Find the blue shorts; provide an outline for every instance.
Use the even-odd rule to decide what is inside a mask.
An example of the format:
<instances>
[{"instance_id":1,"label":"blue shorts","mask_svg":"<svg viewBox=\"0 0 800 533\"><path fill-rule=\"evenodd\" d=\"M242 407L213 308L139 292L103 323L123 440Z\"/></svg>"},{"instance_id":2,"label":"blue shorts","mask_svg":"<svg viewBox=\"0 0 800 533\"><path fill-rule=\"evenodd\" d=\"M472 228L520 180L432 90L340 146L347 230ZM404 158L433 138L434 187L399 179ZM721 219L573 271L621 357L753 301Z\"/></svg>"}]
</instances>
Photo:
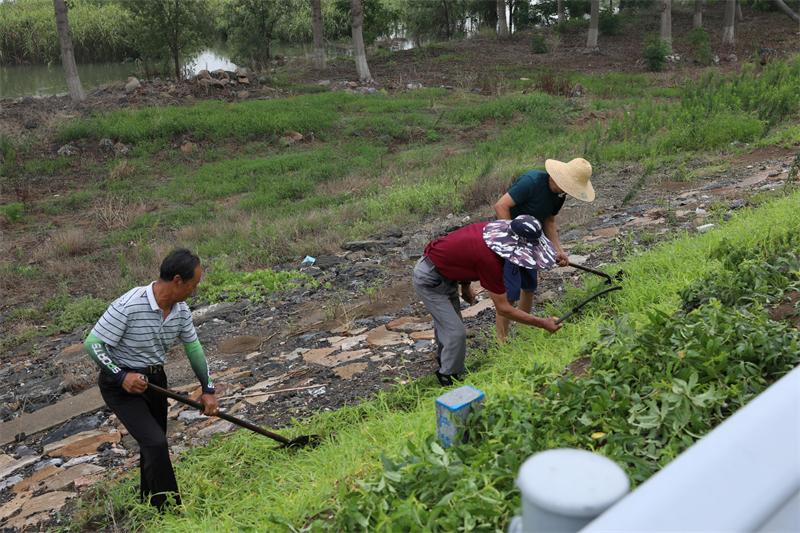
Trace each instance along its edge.
<instances>
[{"instance_id":1,"label":"blue shorts","mask_svg":"<svg viewBox=\"0 0 800 533\"><path fill-rule=\"evenodd\" d=\"M506 261L504 268L504 285L506 288L506 294L509 301L513 303L519 300L520 296L520 289L532 293L536 290L538 283L537 270L521 268Z\"/></svg>"}]
</instances>

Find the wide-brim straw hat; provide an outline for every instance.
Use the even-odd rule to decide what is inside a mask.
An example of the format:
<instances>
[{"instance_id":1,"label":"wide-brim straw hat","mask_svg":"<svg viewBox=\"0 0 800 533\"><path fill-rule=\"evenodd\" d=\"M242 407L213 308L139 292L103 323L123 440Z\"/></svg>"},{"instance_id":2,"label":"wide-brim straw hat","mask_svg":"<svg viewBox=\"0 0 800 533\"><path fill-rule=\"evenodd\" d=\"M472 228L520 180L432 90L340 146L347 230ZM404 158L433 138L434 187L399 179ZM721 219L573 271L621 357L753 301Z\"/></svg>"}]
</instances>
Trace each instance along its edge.
<instances>
[{"instance_id":1,"label":"wide-brim straw hat","mask_svg":"<svg viewBox=\"0 0 800 533\"><path fill-rule=\"evenodd\" d=\"M595 198L595 192L590 180L592 173L592 168L590 163L586 160L582 158L576 158L567 163L552 159L547 159L545 163L545 167L548 174L565 193L579 200L587 202L592 202Z\"/></svg>"},{"instance_id":2,"label":"wide-brim straw hat","mask_svg":"<svg viewBox=\"0 0 800 533\"><path fill-rule=\"evenodd\" d=\"M536 218L530 215L520 215L513 220L499 220L486 224L483 230L483 238L485 243L494 253L518 266L529 269L544 270L554 266L556 253L552 244L543 233L541 224Z\"/></svg>"}]
</instances>

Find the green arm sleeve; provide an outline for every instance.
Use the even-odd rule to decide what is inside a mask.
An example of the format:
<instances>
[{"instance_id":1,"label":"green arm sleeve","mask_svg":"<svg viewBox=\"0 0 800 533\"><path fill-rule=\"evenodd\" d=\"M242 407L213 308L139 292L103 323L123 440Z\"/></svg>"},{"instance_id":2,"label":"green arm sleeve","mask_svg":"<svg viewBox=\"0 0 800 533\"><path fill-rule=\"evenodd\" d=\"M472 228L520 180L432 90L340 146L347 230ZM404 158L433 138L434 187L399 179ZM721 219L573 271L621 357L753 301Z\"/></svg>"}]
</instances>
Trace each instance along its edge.
<instances>
[{"instance_id":1,"label":"green arm sleeve","mask_svg":"<svg viewBox=\"0 0 800 533\"><path fill-rule=\"evenodd\" d=\"M126 373L113 362L108 353L104 342L95 335L90 333L84 343L84 349L87 353L95 362L103 373L105 372L113 376L118 382L121 385L125 377Z\"/></svg>"},{"instance_id":2,"label":"green arm sleeve","mask_svg":"<svg viewBox=\"0 0 800 533\"><path fill-rule=\"evenodd\" d=\"M190 343L185 343L184 347L192 368L194 372L201 384L204 393L215 393L214 384L209 371L206 358L203 349L199 340L196 340Z\"/></svg>"}]
</instances>

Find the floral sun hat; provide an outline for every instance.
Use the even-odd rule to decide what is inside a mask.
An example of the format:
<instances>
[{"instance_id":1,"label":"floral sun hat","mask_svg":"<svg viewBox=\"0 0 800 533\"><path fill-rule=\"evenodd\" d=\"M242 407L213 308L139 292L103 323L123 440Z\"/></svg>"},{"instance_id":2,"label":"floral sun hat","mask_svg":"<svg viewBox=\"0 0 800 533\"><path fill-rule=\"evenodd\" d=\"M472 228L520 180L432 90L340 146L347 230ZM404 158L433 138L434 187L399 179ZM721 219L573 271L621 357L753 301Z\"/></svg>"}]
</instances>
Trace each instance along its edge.
<instances>
[{"instance_id":1,"label":"floral sun hat","mask_svg":"<svg viewBox=\"0 0 800 533\"><path fill-rule=\"evenodd\" d=\"M487 246L495 253L520 267L539 270L548 269L555 265L556 253L551 242L544 236L540 222L531 215L521 215L512 220L500 220L486 224L483 231L483 239Z\"/></svg>"}]
</instances>

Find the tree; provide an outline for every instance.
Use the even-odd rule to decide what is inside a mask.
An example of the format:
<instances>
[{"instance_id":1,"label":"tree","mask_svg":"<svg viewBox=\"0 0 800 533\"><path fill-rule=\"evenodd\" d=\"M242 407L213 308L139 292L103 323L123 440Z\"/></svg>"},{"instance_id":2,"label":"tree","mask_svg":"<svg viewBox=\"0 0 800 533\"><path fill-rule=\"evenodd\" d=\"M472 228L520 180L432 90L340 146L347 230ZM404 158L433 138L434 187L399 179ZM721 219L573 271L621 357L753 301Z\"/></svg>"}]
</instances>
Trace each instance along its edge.
<instances>
[{"instance_id":1,"label":"tree","mask_svg":"<svg viewBox=\"0 0 800 533\"><path fill-rule=\"evenodd\" d=\"M371 83L374 81L370 73L367 62L365 46L363 36L363 13L361 0L351 0L351 24L354 53L354 58L357 72L361 83Z\"/></svg>"},{"instance_id":2,"label":"tree","mask_svg":"<svg viewBox=\"0 0 800 533\"><path fill-rule=\"evenodd\" d=\"M557 0L558 25L564 22L565 21L564 4L564 0Z\"/></svg>"},{"instance_id":3,"label":"tree","mask_svg":"<svg viewBox=\"0 0 800 533\"><path fill-rule=\"evenodd\" d=\"M498 20L497 33L498 37L505 38L509 36L509 31L507 22L506 11L506 5L505 0L496 0L496 7Z\"/></svg>"},{"instance_id":4,"label":"tree","mask_svg":"<svg viewBox=\"0 0 800 533\"><path fill-rule=\"evenodd\" d=\"M69 25L67 9L64 0L54 0L55 17L61 52L61 59L70 96L73 102L79 102L85 100L85 94L82 88L75 60L71 34Z\"/></svg>"},{"instance_id":5,"label":"tree","mask_svg":"<svg viewBox=\"0 0 800 533\"><path fill-rule=\"evenodd\" d=\"M591 0L591 8L590 23L587 40L587 48L592 49L596 49L598 46L599 22L600 0Z\"/></svg>"},{"instance_id":6,"label":"tree","mask_svg":"<svg viewBox=\"0 0 800 533\"><path fill-rule=\"evenodd\" d=\"M205 0L127 0L125 4L135 16L138 31L139 49L143 51L146 57L155 58L170 57L173 63L175 78L181 80L181 55L193 51L202 41L205 31L211 32L208 27L209 19L206 15L207 8Z\"/></svg>"},{"instance_id":7,"label":"tree","mask_svg":"<svg viewBox=\"0 0 800 533\"><path fill-rule=\"evenodd\" d=\"M313 54L313 61L315 69L321 69L325 68L326 59L324 45L324 26L322 16L321 0L311 0L312 10L312 25L314 49Z\"/></svg>"},{"instance_id":8,"label":"tree","mask_svg":"<svg viewBox=\"0 0 800 533\"><path fill-rule=\"evenodd\" d=\"M671 51L672 43L672 27L671 16L672 0L661 0L661 10L660 39L665 42Z\"/></svg>"},{"instance_id":9,"label":"tree","mask_svg":"<svg viewBox=\"0 0 800 533\"><path fill-rule=\"evenodd\" d=\"M249 62L253 68L265 68L271 56L271 44L276 24L281 16L282 11L280 0L231 0L227 5L226 12L229 31L229 39L233 46L236 60Z\"/></svg>"},{"instance_id":10,"label":"tree","mask_svg":"<svg viewBox=\"0 0 800 533\"><path fill-rule=\"evenodd\" d=\"M744 19L741 7L741 0L737 0L736 3L736 17L737 21L742 22Z\"/></svg>"},{"instance_id":11,"label":"tree","mask_svg":"<svg viewBox=\"0 0 800 533\"><path fill-rule=\"evenodd\" d=\"M722 44L726 46L733 46L735 43L735 8L736 0L725 0L725 7L723 29Z\"/></svg>"},{"instance_id":12,"label":"tree","mask_svg":"<svg viewBox=\"0 0 800 533\"><path fill-rule=\"evenodd\" d=\"M800 24L800 16L790 8L787 5L783 0L773 0L776 6L796 22Z\"/></svg>"},{"instance_id":13,"label":"tree","mask_svg":"<svg viewBox=\"0 0 800 533\"><path fill-rule=\"evenodd\" d=\"M698 29L702 28L703 9L704 5L704 0L695 0L694 6L693 23L693 28Z\"/></svg>"}]
</instances>

